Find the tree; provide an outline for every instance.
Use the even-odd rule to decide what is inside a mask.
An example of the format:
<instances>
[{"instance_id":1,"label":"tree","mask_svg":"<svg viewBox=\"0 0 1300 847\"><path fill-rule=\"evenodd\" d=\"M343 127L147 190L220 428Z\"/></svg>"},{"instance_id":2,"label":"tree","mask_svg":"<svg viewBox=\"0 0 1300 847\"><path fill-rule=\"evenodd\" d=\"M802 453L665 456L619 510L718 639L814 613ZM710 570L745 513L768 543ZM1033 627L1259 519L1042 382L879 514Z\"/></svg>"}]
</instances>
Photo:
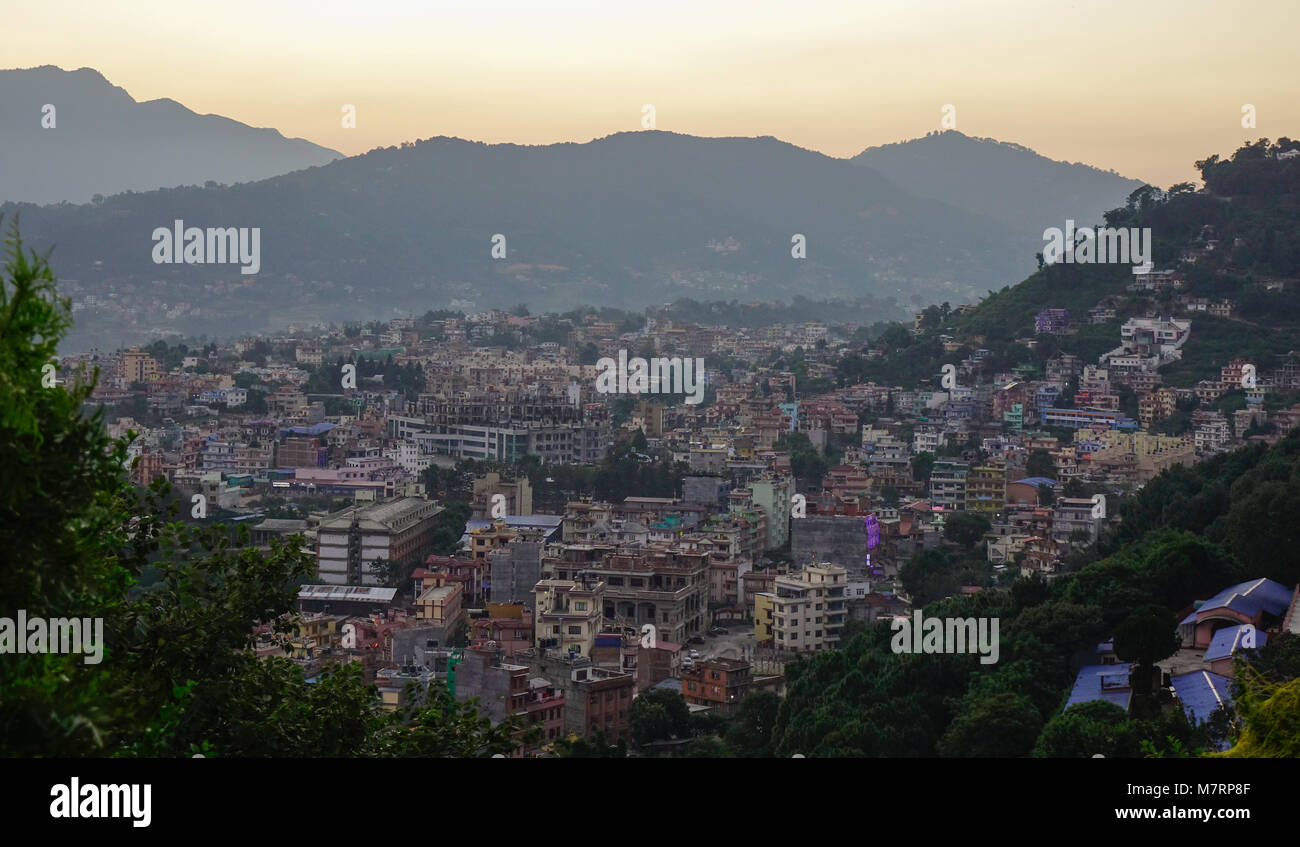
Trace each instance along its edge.
<instances>
[{"instance_id":1,"label":"tree","mask_svg":"<svg viewBox=\"0 0 1300 847\"><path fill-rule=\"evenodd\" d=\"M1038 448L1031 451L1027 459L1025 472L1027 477L1042 477L1054 479L1056 474L1055 466L1050 453L1046 449Z\"/></svg>"},{"instance_id":2,"label":"tree","mask_svg":"<svg viewBox=\"0 0 1300 847\"><path fill-rule=\"evenodd\" d=\"M1135 692L1147 695L1151 692L1151 675L1155 662L1167 657L1177 651L1180 643L1177 634L1177 620L1175 614L1160 606L1150 604L1137 607L1114 631L1114 648L1117 656L1124 661L1134 661L1139 664L1134 673L1133 687Z\"/></svg>"},{"instance_id":3,"label":"tree","mask_svg":"<svg viewBox=\"0 0 1300 847\"><path fill-rule=\"evenodd\" d=\"M905 590L911 598L913 606L920 607L958 592L961 584L955 568L945 551L941 550L925 550L914 556L901 567L899 576Z\"/></svg>"},{"instance_id":4,"label":"tree","mask_svg":"<svg viewBox=\"0 0 1300 847\"><path fill-rule=\"evenodd\" d=\"M985 758L1025 756L1032 750L1042 727L1042 719L1034 705L1027 697L1012 691L981 692L969 698L948 728L938 745L938 753L945 758Z\"/></svg>"},{"instance_id":5,"label":"tree","mask_svg":"<svg viewBox=\"0 0 1300 847\"><path fill-rule=\"evenodd\" d=\"M911 460L912 477L914 481L924 482L928 482L936 460L933 453L926 451L920 451L913 456Z\"/></svg>"},{"instance_id":6,"label":"tree","mask_svg":"<svg viewBox=\"0 0 1300 847\"><path fill-rule=\"evenodd\" d=\"M944 538L966 548L972 548L982 540L984 536L991 528L991 522L982 515L970 512L957 512L944 517Z\"/></svg>"},{"instance_id":7,"label":"tree","mask_svg":"<svg viewBox=\"0 0 1300 847\"><path fill-rule=\"evenodd\" d=\"M735 717L725 736L726 745L737 757L767 758L773 756L772 739L780 706L780 699L774 692L765 690L750 693L742 699Z\"/></svg>"},{"instance_id":8,"label":"tree","mask_svg":"<svg viewBox=\"0 0 1300 847\"><path fill-rule=\"evenodd\" d=\"M1045 726L1032 753L1034 758L1090 758L1098 754L1111 758L1137 758L1140 753L1141 730L1137 723L1131 720L1121 707L1104 700L1095 700L1069 707L1052 718Z\"/></svg>"},{"instance_id":9,"label":"tree","mask_svg":"<svg viewBox=\"0 0 1300 847\"><path fill-rule=\"evenodd\" d=\"M687 737L690 733L690 713L684 698L679 692L662 689L653 689L634 698L629 713L629 722L636 744L645 745L652 742Z\"/></svg>"},{"instance_id":10,"label":"tree","mask_svg":"<svg viewBox=\"0 0 1300 847\"><path fill-rule=\"evenodd\" d=\"M380 718L363 751L365 755L410 758L486 758L497 754L508 755L522 744L532 744L541 738L541 725L524 728L523 718L509 714L504 721L496 725L478 712L476 699L458 703L440 681L423 688L411 681L406 688L407 704L389 715Z\"/></svg>"}]
</instances>

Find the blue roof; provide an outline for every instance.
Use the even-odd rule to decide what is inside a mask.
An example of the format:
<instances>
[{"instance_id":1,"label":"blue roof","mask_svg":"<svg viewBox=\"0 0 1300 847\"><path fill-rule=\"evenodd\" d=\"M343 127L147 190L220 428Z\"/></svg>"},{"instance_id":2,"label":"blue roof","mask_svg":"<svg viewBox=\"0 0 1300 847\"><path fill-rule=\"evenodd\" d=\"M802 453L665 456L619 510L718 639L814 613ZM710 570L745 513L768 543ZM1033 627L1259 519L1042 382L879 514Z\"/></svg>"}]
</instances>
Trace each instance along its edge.
<instances>
[{"instance_id":1,"label":"blue roof","mask_svg":"<svg viewBox=\"0 0 1300 847\"><path fill-rule=\"evenodd\" d=\"M1282 616L1291 602L1293 591L1282 584L1266 578L1261 578L1225 588L1198 608L1198 613L1219 608L1225 608L1252 618L1262 610L1276 617Z\"/></svg>"},{"instance_id":2,"label":"blue roof","mask_svg":"<svg viewBox=\"0 0 1300 847\"><path fill-rule=\"evenodd\" d=\"M1088 665L1080 669L1065 708L1083 703L1099 700L1110 702L1127 711L1129 707L1131 697L1130 678L1132 664ZM1103 680L1108 684L1103 689Z\"/></svg>"},{"instance_id":3,"label":"blue roof","mask_svg":"<svg viewBox=\"0 0 1300 847\"><path fill-rule=\"evenodd\" d=\"M281 428L281 434L287 433L291 433L299 435L319 435L331 430L337 425L323 422L308 426L294 426Z\"/></svg>"},{"instance_id":4,"label":"blue roof","mask_svg":"<svg viewBox=\"0 0 1300 847\"><path fill-rule=\"evenodd\" d=\"M1193 624L1195 623L1197 611L1195 609L1179 622L1180 626Z\"/></svg>"},{"instance_id":5,"label":"blue roof","mask_svg":"<svg viewBox=\"0 0 1300 847\"><path fill-rule=\"evenodd\" d=\"M1114 651L1114 638L1112 637L1104 642L1099 643L1095 651L1097 653L1108 653Z\"/></svg>"},{"instance_id":6,"label":"blue roof","mask_svg":"<svg viewBox=\"0 0 1300 847\"><path fill-rule=\"evenodd\" d=\"M1205 661L1213 661L1219 659L1231 657L1240 649L1247 649L1242 644L1243 633L1248 625L1239 625L1222 628L1216 632L1204 656ZM1267 641L1266 632L1255 630L1256 647L1264 647Z\"/></svg>"},{"instance_id":7,"label":"blue roof","mask_svg":"<svg viewBox=\"0 0 1300 847\"><path fill-rule=\"evenodd\" d=\"M1013 484L1027 483L1035 486L1044 485L1044 484L1054 486L1058 484L1056 480L1044 477L1029 477L1020 480L1016 480Z\"/></svg>"},{"instance_id":8,"label":"blue roof","mask_svg":"<svg viewBox=\"0 0 1300 847\"><path fill-rule=\"evenodd\" d=\"M1233 703L1230 690L1231 682L1227 677L1202 670L1182 674L1171 677L1171 683L1175 690L1179 701L1188 712L1190 720L1195 724L1203 724L1221 704L1229 706Z\"/></svg>"}]
</instances>

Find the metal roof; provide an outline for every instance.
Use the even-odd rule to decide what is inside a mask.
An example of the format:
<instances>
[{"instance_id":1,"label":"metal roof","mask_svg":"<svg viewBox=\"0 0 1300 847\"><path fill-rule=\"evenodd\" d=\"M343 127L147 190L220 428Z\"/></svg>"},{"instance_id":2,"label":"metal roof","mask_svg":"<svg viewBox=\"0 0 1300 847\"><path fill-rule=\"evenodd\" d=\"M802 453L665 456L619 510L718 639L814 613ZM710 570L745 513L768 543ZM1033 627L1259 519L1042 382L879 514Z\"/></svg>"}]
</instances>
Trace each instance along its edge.
<instances>
[{"instance_id":1,"label":"metal roof","mask_svg":"<svg viewBox=\"0 0 1300 847\"><path fill-rule=\"evenodd\" d=\"M1127 711L1131 700L1131 691L1129 680L1133 664L1088 665L1080 669L1065 708L1083 703L1099 700L1110 702ZM1103 678L1111 683L1113 687L1103 688Z\"/></svg>"},{"instance_id":2,"label":"metal roof","mask_svg":"<svg viewBox=\"0 0 1300 847\"><path fill-rule=\"evenodd\" d=\"M1245 649L1242 644L1243 635L1247 625L1238 625L1223 628L1216 632L1204 656L1204 660L1208 662L1233 656L1239 649ZM1255 630L1256 647L1264 647L1267 641L1267 635L1263 631Z\"/></svg>"},{"instance_id":3,"label":"metal roof","mask_svg":"<svg viewBox=\"0 0 1300 847\"><path fill-rule=\"evenodd\" d=\"M1224 589L1201 605L1197 612L1198 616L1207 611L1223 608L1251 617L1263 611L1280 618L1291 603L1293 592L1286 586L1265 577L1255 580L1241 583Z\"/></svg>"}]
</instances>

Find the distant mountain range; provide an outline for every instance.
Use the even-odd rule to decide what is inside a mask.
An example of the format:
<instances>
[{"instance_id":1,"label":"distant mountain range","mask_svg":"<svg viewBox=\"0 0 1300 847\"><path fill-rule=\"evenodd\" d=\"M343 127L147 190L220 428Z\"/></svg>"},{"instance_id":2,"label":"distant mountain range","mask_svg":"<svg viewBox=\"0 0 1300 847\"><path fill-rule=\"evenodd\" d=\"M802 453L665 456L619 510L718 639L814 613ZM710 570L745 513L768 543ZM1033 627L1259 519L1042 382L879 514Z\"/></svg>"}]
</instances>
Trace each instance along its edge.
<instances>
[{"instance_id":1,"label":"distant mountain range","mask_svg":"<svg viewBox=\"0 0 1300 847\"><path fill-rule=\"evenodd\" d=\"M170 99L139 102L90 67L68 72L50 65L31 69L0 70L0 201L47 203L87 203L95 196L179 186L253 181L342 158L342 154L301 139L287 139L275 129L255 128L218 115L200 115Z\"/></svg>"},{"instance_id":2,"label":"distant mountain range","mask_svg":"<svg viewBox=\"0 0 1300 847\"><path fill-rule=\"evenodd\" d=\"M881 319L895 319L928 302L969 302L1032 273L1043 227L1098 219L1141 183L1086 166L1054 162L1024 148L949 133L867 150L852 159L835 159L771 138L703 138L658 131L622 133L584 143L525 146L435 138L323 163L337 153L210 116L199 117L168 101L139 104L91 70L0 72L0 94L8 74L45 76L83 94L58 109L58 130L39 129L40 102L57 99L26 89L24 136L74 129L77 111L98 96L100 112L154 107L182 118L144 132L159 155L189 149L197 121L265 139L277 157L214 141L234 165L290 172L244 184L197 187L207 175L155 177L152 184L186 183L190 186L115 195L85 206L5 204L0 213L21 211L24 238L37 250L55 246L55 273L76 282L74 298L94 297L78 312L73 339L93 330L104 345L160 330L193 333L258 332L294 322L372 319L441 307L483 308L527 303L534 311L570 308L588 303L634 309L684 298L738 301L845 298L877 304ZM189 227L260 227L261 265L254 277L229 264L154 264L151 233L177 220ZM125 166L106 164L114 155L142 158L122 128L100 138L101 156L70 169L56 196L87 196L111 179L126 179ZM2 166L1 190L12 197L10 170L30 176L58 156L30 141ZM504 236L505 259L492 255L496 235ZM803 236L807 258L794 258L797 236ZM151 173L141 160L137 181ZM238 176L209 177L229 184Z\"/></svg>"},{"instance_id":3,"label":"distant mountain range","mask_svg":"<svg viewBox=\"0 0 1300 847\"><path fill-rule=\"evenodd\" d=\"M1080 163L1068 163L1049 159L1021 145L982 138L974 138L949 130L905 142L869 148L853 158L854 162L873 168L915 196L942 201L959 209L993 218L1019 233L1027 233L1041 251L1043 229L1053 226L1064 227L1068 218L1082 226L1102 223L1102 213L1118 206L1144 182Z\"/></svg>"}]
</instances>

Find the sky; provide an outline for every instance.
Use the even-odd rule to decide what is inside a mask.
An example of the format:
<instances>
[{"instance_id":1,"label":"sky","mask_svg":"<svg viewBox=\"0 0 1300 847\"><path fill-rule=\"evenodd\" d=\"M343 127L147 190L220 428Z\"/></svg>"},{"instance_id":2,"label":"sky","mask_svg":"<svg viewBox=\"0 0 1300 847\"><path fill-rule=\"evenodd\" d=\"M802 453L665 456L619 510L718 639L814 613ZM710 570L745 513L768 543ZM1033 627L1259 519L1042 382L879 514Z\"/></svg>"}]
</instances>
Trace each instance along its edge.
<instances>
[{"instance_id":1,"label":"sky","mask_svg":"<svg viewBox=\"0 0 1300 847\"><path fill-rule=\"evenodd\" d=\"M10 0L5 9L5 44L0 67L92 67L140 101L168 97L200 113L215 113L352 154L432 136L527 144L577 141L642 129L644 105L654 106L655 128L703 136L771 136L839 158L939 129L947 105L961 133L1023 144L1053 159L1083 162L1163 186L1197 178L1192 162L1260 137L1300 136L1300 52L1293 43L1300 21L1297 0L1097 0L1090 2L887 0L653 0L499 0L489 3L430 0L225 0L217 5L154 0L93 3L76 0ZM356 127L342 127L343 106L355 106ZM1243 105L1254 105L1255 128L1243 127Z\"/></svg>"}]
</instances>

